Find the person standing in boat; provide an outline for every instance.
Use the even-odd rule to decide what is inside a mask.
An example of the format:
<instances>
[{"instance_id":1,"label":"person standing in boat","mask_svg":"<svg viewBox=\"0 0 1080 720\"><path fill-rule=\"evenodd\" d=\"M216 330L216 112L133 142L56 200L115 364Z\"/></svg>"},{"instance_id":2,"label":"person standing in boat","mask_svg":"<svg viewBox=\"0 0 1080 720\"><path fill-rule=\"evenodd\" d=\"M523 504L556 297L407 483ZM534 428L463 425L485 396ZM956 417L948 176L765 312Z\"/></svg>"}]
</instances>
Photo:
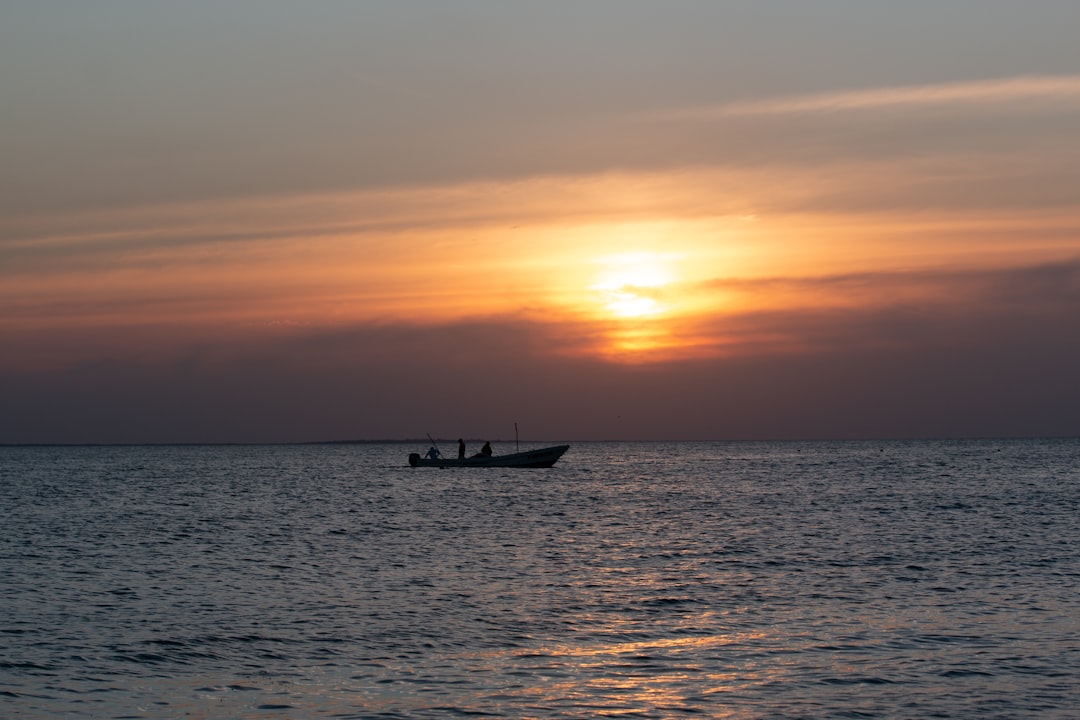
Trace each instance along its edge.
<instances>
[{"instance_id":1,"label":"person standing in boat","mask_svg":"<svg viewBox=\"0 0 1080 720\"><path fill-rule=\"evenodd\" d=\"M463 439L459 438L458 445L458 459L465 459L466 453L466 447Z\"/></svg>"},{"instance_id":2,"label":"person standing in boat","mask_svg":"<svg viewBox=\"0 0 1080 720\"><path fill-rule=\"evenodd\" d=\"M490 443L486 441L482 448L480 452L482 456L488 457L492 457L492 449Z\"/></svg>"}]
</instances>

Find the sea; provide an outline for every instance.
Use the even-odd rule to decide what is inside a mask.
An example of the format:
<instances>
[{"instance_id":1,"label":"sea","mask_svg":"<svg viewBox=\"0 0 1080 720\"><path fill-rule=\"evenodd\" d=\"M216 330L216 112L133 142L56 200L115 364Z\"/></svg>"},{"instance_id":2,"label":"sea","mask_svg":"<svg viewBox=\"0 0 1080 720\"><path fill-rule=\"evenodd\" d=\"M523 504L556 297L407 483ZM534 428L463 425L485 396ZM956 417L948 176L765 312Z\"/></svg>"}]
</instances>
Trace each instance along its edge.
<instances>
[{"instance_id":1,"label":"sea","mask_svg":"<svg viewBox=\"0 0 1080 720\"><path fill-rule=\"evenodd\" d=\"M407 453L427 451L427 443L273 445L0 447L0 717L7 718L889 718L1080 718L1080 439L1021 440L653 443L575 442L556 467L547 470L410 468ZM496 454L514 451L512 443L495 443Z\"/></svg>"}]
</instances>

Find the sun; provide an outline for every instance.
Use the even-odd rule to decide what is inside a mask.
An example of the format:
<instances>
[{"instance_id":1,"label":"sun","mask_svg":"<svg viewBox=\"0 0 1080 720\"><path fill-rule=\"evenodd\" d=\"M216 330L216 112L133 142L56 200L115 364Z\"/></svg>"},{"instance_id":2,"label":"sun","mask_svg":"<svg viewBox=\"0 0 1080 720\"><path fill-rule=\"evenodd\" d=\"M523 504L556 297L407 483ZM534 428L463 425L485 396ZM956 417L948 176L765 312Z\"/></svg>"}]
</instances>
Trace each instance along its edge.
<instances>
[{"instance_id":1,"label":"sun","mask_svg":"<svg viewBox=\"0 0 1080 720\"><path fill-rule=\"evenodd\" d=\"M590 286L607 315L619 318L644 318L662 314L668 309L663 300L662 288L674 281L670 257L653 252L632 252L598 258L595 262L602 268L595 282Z\"/></svg>"}]
</instances>

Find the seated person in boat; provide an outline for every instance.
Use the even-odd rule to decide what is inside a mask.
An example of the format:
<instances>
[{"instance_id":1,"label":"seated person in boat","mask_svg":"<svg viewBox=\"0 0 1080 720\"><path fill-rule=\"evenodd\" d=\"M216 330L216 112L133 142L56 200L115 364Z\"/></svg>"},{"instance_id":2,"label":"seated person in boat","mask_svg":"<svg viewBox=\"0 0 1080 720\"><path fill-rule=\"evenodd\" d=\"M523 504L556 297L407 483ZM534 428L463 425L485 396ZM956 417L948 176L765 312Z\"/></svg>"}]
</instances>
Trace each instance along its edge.
<instances>
[{"instance_id":1,"label":"seated person in boat","mask_svg":"<svg viewBox=\"0 0 1080 720\"><path fill-rule=\"evenodd\" d=\"M426 452L426 457L433 460L439 458L439 451L433 446L429 448L427 454Z\"/></svg>"},{"instance_id":2,"label":"seated person in boat","mask_svg":"<svg viewBox=\"0 0 1080 720\"><path fill-rule=\"evenodd\" d=\"M492 454L492 449L490 443L486 441L482 448L480 452L483 456L490 457Z\"/></svg>"}]
</instances>

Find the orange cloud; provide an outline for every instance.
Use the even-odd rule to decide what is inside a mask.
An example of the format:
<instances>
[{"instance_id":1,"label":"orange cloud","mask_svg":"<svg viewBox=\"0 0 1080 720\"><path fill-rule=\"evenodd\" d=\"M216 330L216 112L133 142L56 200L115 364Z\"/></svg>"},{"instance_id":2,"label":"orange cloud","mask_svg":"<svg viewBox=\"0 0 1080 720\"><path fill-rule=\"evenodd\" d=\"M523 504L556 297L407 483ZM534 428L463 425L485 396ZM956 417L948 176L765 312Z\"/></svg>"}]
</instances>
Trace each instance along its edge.
<instances>
[{"instance_id":1,"label":"orange cloud","mask_svg":"<svg viewBox=\"0 0 1080 720\"><path fill-rule=\"evenodd\" d=\"M740 347L789 342L767 332L725 331L714 319L870 305L945 288L941 273L986 270L1076 257L1080 214L1070 207L1029 211L1006 207L988 211L925 207L919 211L874 205L909 188L915 198L937 164L915 160L890 166L850 164L833 167L826 176L787 168L697 168L666 172L605 174L591 177L547 177L503 183L487 182L171 205L9 220L0 293L0 332L139 326L241 328L344 327L377 324L431 325L511 317L570 328L553 347L566 354L591 354L635 362L741 352ZM898 273L912 273L904 285L877 283Z\"/></svg>"}]
</instances>

